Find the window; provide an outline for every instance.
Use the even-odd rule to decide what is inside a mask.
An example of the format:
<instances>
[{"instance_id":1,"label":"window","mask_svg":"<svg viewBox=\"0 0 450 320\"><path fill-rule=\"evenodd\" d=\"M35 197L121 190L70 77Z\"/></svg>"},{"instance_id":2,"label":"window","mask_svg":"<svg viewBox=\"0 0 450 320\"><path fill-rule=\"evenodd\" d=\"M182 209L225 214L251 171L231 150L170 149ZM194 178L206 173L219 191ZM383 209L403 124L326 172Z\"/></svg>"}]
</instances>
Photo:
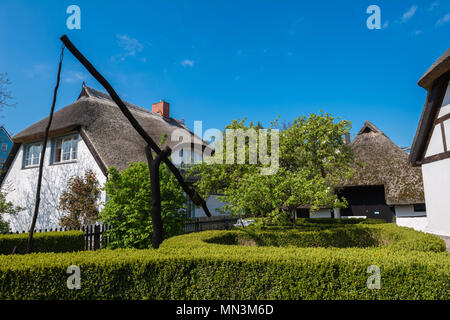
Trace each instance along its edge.
<instances>
[{"instance_id":1,"label":"window","mask_svg":"<svg viewBox=\"0 0 450 320\"><path fill-rule=\"evenodd\" d=\"M70 136L72 137L59 138L54 140L54 144L53 163L61 163L66 162L73 161L77 159L77 152L78 136Z\"/></svg>"},{"instance_id":2,"label":"window","mask_svg":"<svg viewBox=\"0 0 450 320\"><path fill-rule=\"evenodd\" d=\"M7 144L6 143L2 143L1 147L1 151L4 152L8 151L7 150Z\"/></svg>"},{"instance_id":3,"label":"window","mask_svg":"<svg viewBox=\"0 0 450 320\"><path fill-rule=\"evenodd\" d=\"M39 165L40 158L42 149L42 144L38 144L27 145L25 148L25 157L24 166L26 167L30 167Z\"/></svg>"},{"instance_id":4,"label":"window","mask_svg":"<svg viewBox=\"0 0 450 320\"><path fill-rule=\"evenodd\" d=\"M426 211L426 207L424 203L420 203L422 204L416 204L412 205L414 206L414 212L421 212Z\"/></svg>"}]
</instances>

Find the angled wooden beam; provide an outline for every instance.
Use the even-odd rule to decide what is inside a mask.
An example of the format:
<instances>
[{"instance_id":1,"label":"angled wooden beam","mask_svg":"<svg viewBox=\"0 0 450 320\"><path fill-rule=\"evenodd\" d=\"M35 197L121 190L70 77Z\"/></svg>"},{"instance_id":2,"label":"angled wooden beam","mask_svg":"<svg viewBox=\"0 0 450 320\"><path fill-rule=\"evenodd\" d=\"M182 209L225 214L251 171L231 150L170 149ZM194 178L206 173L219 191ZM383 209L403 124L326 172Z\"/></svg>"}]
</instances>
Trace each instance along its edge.
<instances>
[{"instance_id":1,"label":"angled wooden beam","mask_svg":"<svg viewBox=\"0 0 450 320\"><path fill-rule=\"evenodd\" d=\"M66 47L74 56L86 69L105 89L116 104L133 127L150 147L158 154L162 151L159 147L142 127L126 106L112 87L108 82L80 52L69 39L65 34L60 38ZM197 206L201 206L208 217L210 217L211 213L207 207L206 202L198 193L195 189L186 184L180 172L170 160L167 157L162 159L175 176L183 190L192 200Z\"/></svg>"}]
</instances>

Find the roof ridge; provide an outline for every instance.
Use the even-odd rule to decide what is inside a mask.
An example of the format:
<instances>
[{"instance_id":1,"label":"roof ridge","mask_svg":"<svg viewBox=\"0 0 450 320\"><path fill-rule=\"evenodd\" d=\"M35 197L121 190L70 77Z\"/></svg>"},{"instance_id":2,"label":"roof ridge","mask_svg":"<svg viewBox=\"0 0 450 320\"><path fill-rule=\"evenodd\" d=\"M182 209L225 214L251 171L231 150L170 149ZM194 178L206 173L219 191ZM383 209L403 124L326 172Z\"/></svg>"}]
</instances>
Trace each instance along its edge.
<instances>
[{"instance_id":1,"label":"roof ridge","mask_svg":"<svg viewBox=\"0 0 450 320\"><path fill-rule=\"evenodd\" d=\"M371 122L368 120L367 119L361 128L357 135L359 135L371 132L385 134Z\"/></svg>"},{"instance_id":2,"label":"roof ridge","mask_svg":"<svg viewBox=\"0 0 450 320\"><path fill-rule=\"evenodd\" d=\"M107 100L112 103L115 104L114 100L112 99L110 95L102 91L93 88L83 84L81 92L77 100L84 97L98 99L102 99ZM150 110L146 108L138 106L127 101L122 100L126 106L134 110L143 112L160 118L164 120L164 117L163 117L157 113ZM167 118L171 121L174 121L181 125L187 129L188 129L181 120L176 119L171 117Z\"/></svg>"}]
</instances>

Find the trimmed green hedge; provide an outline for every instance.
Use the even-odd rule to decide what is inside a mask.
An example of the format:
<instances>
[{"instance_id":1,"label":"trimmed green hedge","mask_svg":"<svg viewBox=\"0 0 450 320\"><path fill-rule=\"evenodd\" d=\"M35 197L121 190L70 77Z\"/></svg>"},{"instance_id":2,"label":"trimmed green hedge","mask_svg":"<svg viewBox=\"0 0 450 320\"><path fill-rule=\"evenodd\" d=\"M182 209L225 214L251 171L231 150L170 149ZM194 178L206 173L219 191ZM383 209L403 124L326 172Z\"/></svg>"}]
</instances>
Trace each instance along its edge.
<instances>
[{"instance_id":1,"label":"trimmed green hedge","mask_svg":"<svg viewBox=\"0 0 450 320\"><path fill-rule=\"evenodd\" d=\"M33 233L33 252L54 252L58 253L63 252L68 252L84 250L85 246L84 232L80 231L63 231L59 232L51 232ZM26 253L26 250L29 233L23 233L21 234L14 234L0 235L0 254L11 254L16 245L16 253Z\"/></svg>"},{"instance_id":2,"label":"trimmed green hedge","mask_svg":"<svg viewBox=\"0 0 450 320\"><path fill-rule=\"evenodd\" d=\"M434 242L434 237L390 224L386 225L369 225L371 229L387 242L380 247L360 248L313 248L256 246L250 247L212 243L210 239L227 238L229 234L242 231L208 231L173 237L165 240L159 250L101 250L93 252L52 253L0 256L0 299L295 299L449 299L450 254L443 252L433 252L434 245L416 247L410 242ZM71 265L78 265L81 271L81 290L69 290L66 285L68 275L65 270ZM375 265L381 269L381 289L367 289L367 267ZM399 250L395 242L409 244Z\"/></svg>"},{"instance_id":3,"label":"trimmed green hedge","mask_svg":"<svg viewBox=\"0 0 450 320\"><path fill-rule=\"evenodd\" d=\"M283 230L253 230L249 228L231 232L216 238L210 239L206 242L232 245L261 246L269 246L284 247L288 246L303 247L335 247L339 248L354 247L365 247L378 246L380 243L377 237L371 229L351 226L324 230L314 231L300 231L299 229Z\"/></svg>"},{"instance_id":4,"label":"trimmed green hedge","mask_svg":"<svg viewBox=\"0 0 450 320\"><path fill-rule=\"evenodd\" d=\"M377 247L382 246L396 250L412 250L423 251L442 252L446 250L445 242L440 238L430 234L416 231L410 228L403 228L393 224L362 224L340 225L339 223L331 225L320 224L316 226L312 226L306 222L294 229L291 228L269 227L262 229L251 227L240 228L221 235L217 237L213 237L205 241L212 243L232 245L259 246L271 246L284 247L288 246L303 247L334 247L338 248L357 247Z\"/></svg>"}]
</instances>

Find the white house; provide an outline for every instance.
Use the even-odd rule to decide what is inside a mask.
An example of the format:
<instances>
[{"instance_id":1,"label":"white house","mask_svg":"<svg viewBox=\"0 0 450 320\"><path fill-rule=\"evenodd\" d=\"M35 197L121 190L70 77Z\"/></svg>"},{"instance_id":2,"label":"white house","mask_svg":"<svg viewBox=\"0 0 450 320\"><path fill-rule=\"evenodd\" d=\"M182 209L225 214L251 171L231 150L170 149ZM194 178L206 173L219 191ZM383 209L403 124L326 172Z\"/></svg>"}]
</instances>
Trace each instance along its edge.
<instances>
[{"instance_id":1,"label":"white house","mask_svg":"<svg viewBox=\"0 0 450 320\"><path fill-rule=\"evenodd\" d=\"M427 210L427 224L426 231L438 235L450 236L450 88L449 84L450 74L450 49L448 49L429 69L417 83L422 87L427 90L427 95L426 100L414 140L410 155L410 160L413 165L417 166L421 166L422 170Z\"/></svg>"},{"instance_id":2,"label":"white house","mask_svg":"<svg viewBox=\"0 0 450 320\"><path fill-rule=\"evenodd\" d=\"M89 169L93 171L102 186L106 181L106 171L108 167L113 166L120 170L126 169L131 162L146 161L144 149L146 144L107 94L83 85L80 95L74 103L55 112L51 126L45 154L40 207L36 228L41 229L59 227L59 221L63 213L58 208L60 194L66 188L69 176L82 175ZM14 144L1 172L0 179L2 191L7 193L7 200L25 209L17 215L4 217L9 221L12 231L29 230L34 206L39 162L41 154L45 129L49 118L45 118L22 131L12 138ZM164 135L168 135L162 147L168 146L172 148L172 155L177 151L181 158L191 157L195 160L201 160L202 156L193 150L209 148L206 143L188 129L183 122L170 117L169 105L165 100L152 105L152 111L127 103L128 108L141 125L158 144ZM181 132L191 137L191 144L187 145L176 141L172 141L171 136L177 129L178 137ZM211 214L217 214L216 208L222 206L213 195L207 202ZM190 216L202 216L202 209L191 207ZM103 191L100 201L105 202L106 196Z\"/></svg>"},{"instance_id":3,"label":"white house","mask_svg":"<svg viewBox=\"0 0 450 320\"><path fill-rule=\"evenodd\" d=\"M355 165L355 173L352 179L343 182L335 188L337 194L347 200L349 207L342 209L322 209L310 215L308 208L301 208L297 210L297 217L325 218L338 217L348 217L381 218L389 222L394 222L401 226L406 226L423 231L426 226L427 213L424 203L423 183L420 169L412 167L408 160L408 154L391 140L379 129L367 120L353 140L348 142L354 154L354 158L359 165Z\"/></svg>"}]
</instances>

